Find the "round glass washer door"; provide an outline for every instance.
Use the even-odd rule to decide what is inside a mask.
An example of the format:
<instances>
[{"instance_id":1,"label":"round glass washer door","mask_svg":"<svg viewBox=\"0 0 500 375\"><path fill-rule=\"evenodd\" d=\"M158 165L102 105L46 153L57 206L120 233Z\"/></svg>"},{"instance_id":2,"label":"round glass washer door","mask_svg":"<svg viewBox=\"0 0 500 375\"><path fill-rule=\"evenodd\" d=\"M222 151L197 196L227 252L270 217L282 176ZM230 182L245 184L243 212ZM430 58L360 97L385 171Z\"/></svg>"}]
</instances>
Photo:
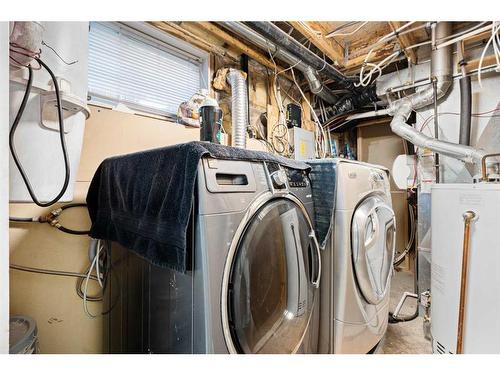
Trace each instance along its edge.
<instances>
[{"instance_id":1,"label":"round glass washer door","mask_svg":"<svg viewBox=\"0 0 500 375\"><path fill-rule=\"evenodd\" d=\"M392 209L381 196L371 195L363 200L357 207L353 216L351 231L353 265L358 286L364 298L371 304L378 304L385 296L389 287L395 248L395 217Z\"/></svg>"},{"instance_id":2,"label":"round glass washer door","mask_svg":"<svg viewBox=\"0 0 500 375\"><path fill-rule=\"evenodd\" d=\"M243 353L295 353L300 346L308 328L317 289L312 283L319 278L320 267L319 254L315 241L310 240L314 234L304 211L294 201L284 199L270 201L257 211L245 229L237 247L229 278L228 293L228 318L232 342L238 352Z\"/></svg>"}]
</instances>

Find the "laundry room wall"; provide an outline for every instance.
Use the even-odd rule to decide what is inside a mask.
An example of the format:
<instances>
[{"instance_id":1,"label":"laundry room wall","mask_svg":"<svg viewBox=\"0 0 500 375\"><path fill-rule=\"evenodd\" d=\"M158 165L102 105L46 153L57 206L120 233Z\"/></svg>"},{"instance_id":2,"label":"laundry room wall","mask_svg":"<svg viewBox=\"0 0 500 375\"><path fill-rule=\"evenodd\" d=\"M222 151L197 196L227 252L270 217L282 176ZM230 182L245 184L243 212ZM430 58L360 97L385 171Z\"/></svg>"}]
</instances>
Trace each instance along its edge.
<instances>
[{"instance_id":1,"label":"laundry room wall","mask_svg":"<svg viewBox=\"0 0 500 375\"><path fill-rule=\"evenodd\" d=\"M0 128L0 251L0 350L0 354L8 353L9 342L8 338L9 322L8 303L9 299L8 294L8 271L9 253L4 250L8 245L8 222L7 218L8 204L8 175L9 171L8 164L8 128L2 125ZM8 76L9 72L8 63L8 50L7 46L8 34L8 22L0 22L0 87L8 87ZM0 98L0 123L5 124L8 120L8 96L3 94Z\"/></svg>"},{"instance_id":2,"label":"laundry room wall","mask_svg":"<svg viewBox=\"0 0 500 375\"><path fill-rule=\"evenodd\" d=\"M10 270L10 313L29 315L37 321L39 332L40 348L42 353L100 353L104 351L102 336L103 330L101 319L89 319L84 313L82 301L75 293L75 279ZM120 112L109 109L91 106L92 115L86 124L82 153L75 190L75 202L84 202L91 179L96 169L102 160L111 156L199 139L199 129L187 127L159 119ZM47 225L47 224L14 224L10 230L10 255L12 263L33 267L84 272L89 263L88 250L89 240L88 236L75 236L66 234ZM75 208L67 211L61 219L69 227L77 229L87 229L90 223L86 209ZM10 216L37 216L49 211L33 204L19 203L10 205ZM100 310L100 303L91 303L90 308L94 313Z\"/></svg>"}]
</instances>

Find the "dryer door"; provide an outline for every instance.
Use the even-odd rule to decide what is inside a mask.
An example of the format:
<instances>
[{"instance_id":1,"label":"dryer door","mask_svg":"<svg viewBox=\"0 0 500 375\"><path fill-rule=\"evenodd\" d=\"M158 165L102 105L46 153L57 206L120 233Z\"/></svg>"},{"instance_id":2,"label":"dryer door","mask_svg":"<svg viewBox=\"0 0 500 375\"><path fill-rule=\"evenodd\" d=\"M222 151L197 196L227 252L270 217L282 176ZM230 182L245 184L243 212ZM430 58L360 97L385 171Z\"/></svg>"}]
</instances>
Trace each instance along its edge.
<instances>
[{"instance_id":1,"label":"dryer door","mask_svg":"<svg viewBox=\"0 0 500 375\"><path fill-rule=\"evenodd\" d=\"M253 215L245 229L236 249L229 278L227 302L228 314L228 324L231 336L230 340L234 350L241 353L292 353L298 350L308 329L320 275L320 264L319 251L310 222L304 209L289 199L276 199L268 202Z\"/></svg>"},{"instance_id":2,"label":"dryer door","mask_svg":"<svg viewBox=\"0 0 500 375\"><path fill-rule=\"evenodd\" d=\"M395 246L395 217L392 209L381 196L371 195L362 201L357 207L353 216L351 232L353 264L358 285L364 298L371 304L378 304L385 296L390 284Z\"/></svg>"}]
</instances>

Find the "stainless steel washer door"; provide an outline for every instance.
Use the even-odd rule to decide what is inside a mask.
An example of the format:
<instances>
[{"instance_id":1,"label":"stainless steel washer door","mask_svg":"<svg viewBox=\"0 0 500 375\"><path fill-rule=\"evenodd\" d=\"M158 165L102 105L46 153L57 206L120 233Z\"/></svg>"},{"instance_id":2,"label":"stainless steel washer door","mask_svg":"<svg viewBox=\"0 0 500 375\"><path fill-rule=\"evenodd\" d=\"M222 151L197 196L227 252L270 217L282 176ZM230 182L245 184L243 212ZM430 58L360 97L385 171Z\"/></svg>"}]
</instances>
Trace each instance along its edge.
<instances>
[{"instance_id":1,"label":"stainless steel washer door","mask_svg":"<svg viewBox=\"0 0 500 375\"><path fill-rule=\"evenodd\" d=\"M364 199L357 207L353 216L351 231L353 266L360 291L368 303L376 305L384 298L389 287L395 248L395 217L392 209L380 195L371 195Z\"/></svg>"},{"instance_id":2,"label":"stainless steel washer door","mask_svg":"<svg viewBox=\"0 0 500 375\"><path fill-rule=\"evenodd\" d=\"M231 333L231 339L238 353L293 353L298 349L308 328L312 312L320 269L319 250L309 221L303 209L289 199L276 199L264 204L249 221L237 246L229 277L227 301L228 305L228 321Z\"/></svg>"}]
</instances>

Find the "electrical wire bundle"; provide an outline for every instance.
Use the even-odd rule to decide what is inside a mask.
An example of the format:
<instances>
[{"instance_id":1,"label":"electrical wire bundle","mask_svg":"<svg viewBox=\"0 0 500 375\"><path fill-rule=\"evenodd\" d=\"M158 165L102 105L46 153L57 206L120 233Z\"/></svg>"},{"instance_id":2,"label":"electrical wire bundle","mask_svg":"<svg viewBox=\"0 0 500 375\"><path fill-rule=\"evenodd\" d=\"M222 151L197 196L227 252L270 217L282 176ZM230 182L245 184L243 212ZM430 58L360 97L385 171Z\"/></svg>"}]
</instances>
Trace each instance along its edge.
<instances>
[{"instance_id":1,"label":"electrical wire bundle","mask_svg":"<svg viewBox=\"0 0 500 375\"><path fill-rule=\"evenodd\" d=\"M316 155L320 158L326 158L326 151L328 148L326 135L317 115L314 109L302 90L296 79L294 71L292 66L291 71L293 80L299 91L303 99L309 107L314 120L314 122L318 130L314 132L315 134Z\"/></svg>"},{"instance_id":2,"label":"electrical wire bundle","mask_svg":"<svg viewBox=\"0 0 500 375\"><path fill-rule=\"evenodd\" d=\"M499 33L500 29L500 22L492 22L491 29L491 36L485 46L481 55L478 68L478 81L480 86L482 87L481 74L482 67L484 58L487 50L490 44L494 45L493 46L493 50L496 61L496 69L500 72L500 37Z\"/></svg>"},{"instance_id":3,"label":"electrical wire bundle","mask_svg":"<svg viewBox=\"0 0 500 375\"><path fill-rule=\"evenodd\" d=\"M89 266L84 273L48 269L31 267L14 264L10 264L8 268L20 271L41 274L56 276L77 278L76 287L76 293L82 299L84 312L88 317L92 319L108 314L113 308L116 302L112 303L108 310L97 314L90 312L88 302L98 302L103 301L104 292L105 292L109 277L113 275L112 271L110 255L110 248L109 243L93 239L90 246L94 248L95 253ZM97 283L101 291L95 295L89 295L89 284L91 280Z\"/></svg>"},{"instance_id":4,"label":"electrical wire bundle","mask_svg":"<svg viewBox=\"0 0 500 375\"><path fill-rule=\"evenodd\" d=\"M283 70L278 71L276 63L268 45L268 53L274 65L273 80L273 92L278 108L278 121L273 124L267 123L268 131L270 131L271 141L271 145L274 151L282 156L289 157L292 151L289 139L289 135L288 128L286 124L286 117L284 105L284 101L281 96L281 90L278 79L279 75L293 68L293 66Z\"/></svg>"},{"instance_id":5,"label":"electrical wire bundle","mask_svg":"<svg viewBox=\"0 0 500 375\"><path fill-rule=\"evenodd\" d=\"M86 273L85 279L81 278L77 280L77 293L83 301L83 308L85 313L89 318L93 319L106 314L107 312L97 314L93 314L89 309L88 304L89 301L93 302L102 301L106 283L110 268L108 267L109 261L109 255L104 244L101 240L96 240L96 248L95 255ZM97 281L103 294L95 296L89 296L88 292L89 290L89 282L91 279ZM95 270L95 276L91 274ZM81 290L83 285L83 291Z\"/></svg>"}]
</instances>

